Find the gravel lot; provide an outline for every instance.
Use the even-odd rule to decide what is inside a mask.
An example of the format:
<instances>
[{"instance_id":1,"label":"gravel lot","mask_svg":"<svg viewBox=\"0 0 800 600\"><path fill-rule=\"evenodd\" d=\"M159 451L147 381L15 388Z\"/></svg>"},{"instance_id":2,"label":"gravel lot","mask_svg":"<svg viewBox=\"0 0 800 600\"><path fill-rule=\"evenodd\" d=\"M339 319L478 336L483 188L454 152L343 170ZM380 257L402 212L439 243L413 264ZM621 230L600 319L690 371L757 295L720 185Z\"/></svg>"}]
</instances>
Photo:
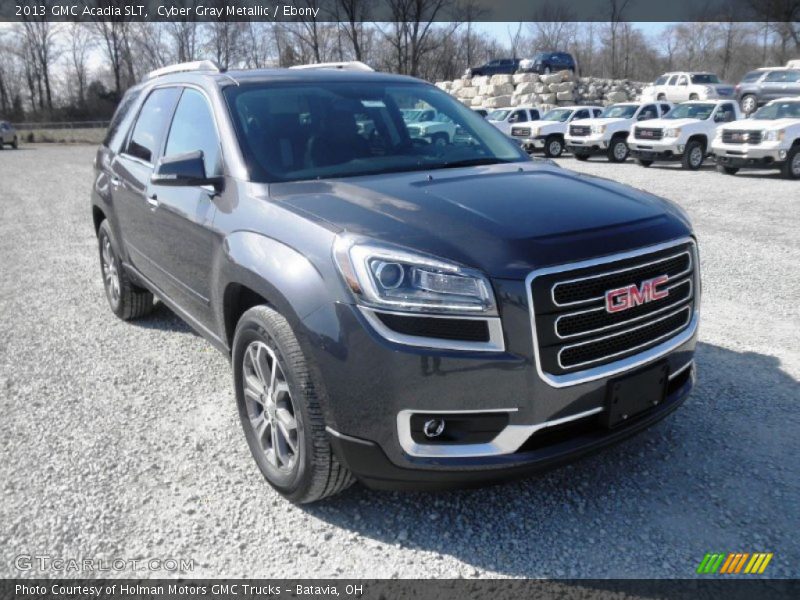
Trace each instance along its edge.
<instances>
[{"instance_id":1,"label":"gravel lot","mask_svg":"<svg viewBox=\"0 0 800 600\"><path fill-rule=\"evenodd\" d=\"M671 198L688 210L699 234L704 280L702 339L698 354L699 385L685 406L658 426L614 448L545 476L493 488L437 494L378 493L356 486L326 503L300 508L286 503L265 484L252 461L238 422L227 360L162 306L149 318L129 325L111 316L103 293L88 203L92 147L29 146L0 155L0 381L3 415L0 421L0 577L77 574L16 570L15 556L41 553L56 558L194 558L193 576L317 577L690 577L705 552L775 552L767 575L800 577L800 424L799 277L800 182L786 182L769 173L722 176L709 167L697 172L561 159L562 166L617 179ZM135 575L168 576L165 570Z\"/></svg>"}]
</instances>

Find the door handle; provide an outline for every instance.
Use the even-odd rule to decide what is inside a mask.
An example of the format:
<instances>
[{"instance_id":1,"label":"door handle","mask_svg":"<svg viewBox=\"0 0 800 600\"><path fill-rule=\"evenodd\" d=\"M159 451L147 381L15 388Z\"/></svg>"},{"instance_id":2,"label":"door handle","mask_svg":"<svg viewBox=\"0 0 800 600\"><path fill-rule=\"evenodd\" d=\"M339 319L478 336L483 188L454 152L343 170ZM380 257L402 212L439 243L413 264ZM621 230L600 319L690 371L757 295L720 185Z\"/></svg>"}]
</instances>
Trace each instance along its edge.
<instances>
[{"instance_id":1,"label":"door handle","mask_svg":"<svg viewBox=\"0 0 800 600\"><path fill-rule=\"evenodd\" d=\"M155 208L159 206L159 202L156 193L149 195L146 198L149 205L153 208Z\"/></svg>"}]
</instances>

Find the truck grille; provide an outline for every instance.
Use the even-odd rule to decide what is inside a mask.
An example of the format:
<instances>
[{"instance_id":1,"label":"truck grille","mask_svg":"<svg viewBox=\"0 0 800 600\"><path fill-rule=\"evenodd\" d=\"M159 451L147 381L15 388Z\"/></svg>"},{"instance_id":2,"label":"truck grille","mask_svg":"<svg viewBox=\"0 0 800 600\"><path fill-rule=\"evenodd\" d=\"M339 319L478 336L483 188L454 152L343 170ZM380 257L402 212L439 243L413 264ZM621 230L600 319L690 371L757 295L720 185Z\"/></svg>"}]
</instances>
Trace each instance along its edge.
<instances>
[{"instance_id":1,"label":"truck grille","mask_svg":"<svg viewBox=\"0 0 800 600\"><path fill-rule=\"evenodd\" d=\"M512 127L511 132L512 137L531 137L531 129L528 127Z\"/></svg>"},{"instance_id":2,"label":"truck grille","mask_svg":"<svg viewBox=\"0 0 800 600\"><path fill-rule=\"evenodd\" d=\"M570 125L570 134L575 137L582 137L589 136L592 129L588 126L574 125Z\"/></svg>"},{"instance_id":3,"label":"truck grille","mask_svg":"<svg viewBox=\"0 0 800 600\"><path fill-rule=\"evenodd\" d=\"M635 127L635 138L638 139L657 140L661 140L663 136L663 130L659 128L645 128Z\"/></svg>"},{"instance_id":4,"label":"truck grille","mask_svg":"<svg viewBox=\"0 0 800 600\"><path fill-rule=\"evenodd\" d=\"M724 130L722 138L724 143L733 144L745 143L752 144L760 144L762 140L762 131Z\"/></svg>"},{"instance_id":5,"label":"truck grille","mask_svg":"<svg viewBox=\"0 0 800 600\"><path fill-rule=\"evenodd\" d=\"M688 327L694 314L696 265L694 245L689 241L674 246L630 258L605 262L593 266L549 272L533 277L530 283L540 367L545 373L558 376L576 373L582 370L609 364L643 352L675 336ZM605 292L633 286L631 308L608 313ZM643 282L666 275L668 279L656 288L661 292L668 292L666 296L640 303Z\"/></svg>"}]
</instances>

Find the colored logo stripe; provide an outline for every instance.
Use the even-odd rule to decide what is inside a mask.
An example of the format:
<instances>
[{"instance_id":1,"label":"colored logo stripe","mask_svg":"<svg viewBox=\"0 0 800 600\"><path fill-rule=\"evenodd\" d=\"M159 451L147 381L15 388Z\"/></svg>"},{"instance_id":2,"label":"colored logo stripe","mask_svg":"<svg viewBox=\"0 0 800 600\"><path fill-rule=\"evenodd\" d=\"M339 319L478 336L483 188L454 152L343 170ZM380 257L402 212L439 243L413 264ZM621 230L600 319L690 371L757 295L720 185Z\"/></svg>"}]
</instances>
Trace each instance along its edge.
<instances>
[{"instance_id":1,"label":"colored logo stripe","mask_svg":"<svg viewBox=\"0 0 800 600\"><path fill-rule=\"evenodd\" d=\"M738 574L742 573L747 574L763 574L774 553L730 553L726 554L720 553L707 553L695 571L699 574Z\"/></svg>"}]
</instances>

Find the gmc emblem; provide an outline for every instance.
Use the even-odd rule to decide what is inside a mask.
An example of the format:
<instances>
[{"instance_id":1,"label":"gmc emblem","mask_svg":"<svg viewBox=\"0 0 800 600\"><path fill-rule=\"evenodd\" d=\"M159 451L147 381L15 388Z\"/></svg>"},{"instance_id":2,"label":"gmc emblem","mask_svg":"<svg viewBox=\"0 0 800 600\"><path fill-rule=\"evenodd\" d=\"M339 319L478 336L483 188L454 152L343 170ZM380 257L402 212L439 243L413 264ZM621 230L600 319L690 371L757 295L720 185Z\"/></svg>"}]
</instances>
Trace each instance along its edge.
<instances>
[{"instance_id":1,"label":"gmc emblem","mask_svg":"<svg viewBox=\"0 0 800 600\"><path fill-rule=\"evenodd\" d=\"M667 297L669 294L669 290L660 290L658 287L663 285L669 280L669 276L665 274L642 282L640 286L632 285L607 291L605 293L606 311L609 313L621 312L640 305Z\"/></svg>"}]
</instances>

